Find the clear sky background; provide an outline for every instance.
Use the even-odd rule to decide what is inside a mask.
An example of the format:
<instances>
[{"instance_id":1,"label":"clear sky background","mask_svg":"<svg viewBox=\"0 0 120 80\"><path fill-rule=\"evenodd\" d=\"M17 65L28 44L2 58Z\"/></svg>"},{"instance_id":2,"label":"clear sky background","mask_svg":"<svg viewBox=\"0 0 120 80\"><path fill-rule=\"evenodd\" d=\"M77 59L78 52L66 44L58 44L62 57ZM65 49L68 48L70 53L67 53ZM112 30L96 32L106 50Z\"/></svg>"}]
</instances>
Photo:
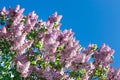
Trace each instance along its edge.
<instances>
[{"instance_id":1,"label":"clear sky background","mask_svg":"<svg viewBox=\"0 0 120 80\"><path fill-rule=\"evenodd\" d=\"M94 43L99 45L99 46L103 44L104 43L108 44L111 48L115 49L114 59L114 63L112 64L116 69L119 65L120 67L120 0L0 0L0 8L2 8L4 6L9 7L13 7L13 8L18 4L20 4L22 8L25 8L25 10L24 14L28 14L28 12L30 12L34 10L39 16L39 19L47 20L48 17L56 11L60 14L64 15L61 22L62 24L61 30L73 28L72 29L74 33L75 31L75 36L77 40L79 40L81 45L85 47L90 43Z\"/></svg>"}]
</instances>

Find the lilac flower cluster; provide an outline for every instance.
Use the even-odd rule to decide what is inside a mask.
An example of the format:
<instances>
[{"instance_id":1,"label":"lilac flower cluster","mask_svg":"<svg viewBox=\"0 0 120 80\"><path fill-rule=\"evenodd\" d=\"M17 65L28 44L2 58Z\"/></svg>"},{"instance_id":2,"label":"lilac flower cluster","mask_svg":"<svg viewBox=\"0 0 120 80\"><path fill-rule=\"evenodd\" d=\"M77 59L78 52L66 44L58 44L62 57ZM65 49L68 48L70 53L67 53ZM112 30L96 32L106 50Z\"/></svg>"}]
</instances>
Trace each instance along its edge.
<instances>
[{"instance_id":1,"label":"lilac flower cluster","mask_svg":"<svg viewBox=\"0 0 120 80\"><path fill-rule=\"evenodd\" d=\"M0 47L0 51L1 51L0 55L6 53L3 57L9 54L9 56L7 56L12 58L10 64L8 63L11 67L10 66L10 70L14 68L19 74L19 75L15 74L15 72L10 71L10 73L13 76L9 78L17 78L21 80L23 78L27 80L31 79L34 80L92 80L96 79L105 80L120 80L120 70L119 68L115 70L114 68L109 65L113 62L113 61L112 57L114 52L115 51L105 44L103 44L101 48L98 48L96 44L89 44L87 49L83 48L79 43L74 37L74 34L71 29L62 31L60 29L61 24L60 21L62 17L61 15L57 15L57 11L51 16L48 17L47 21L38 20L38 16L36 15L34 11L30 13L26 16L23 14L24 8L21 9L19 5L17 5L15 9L10 8L7 11L5 7L0 11L0 25L1 23L2 27L0 30L0 44L4 45L3 42L7 42L7 45L5 46L9 45L10 47L5 47L8 49L2 50L3 47ZM0 75L4 76L3 71L1 67L5 67L6 66L2 65L4 63L1 63L0 68ZM0 79L5 79L2 77L0 77ZM9 52L4 52L7 50ZM93 61L90 60L93 59Z\"/></svg>"}]
</instances>

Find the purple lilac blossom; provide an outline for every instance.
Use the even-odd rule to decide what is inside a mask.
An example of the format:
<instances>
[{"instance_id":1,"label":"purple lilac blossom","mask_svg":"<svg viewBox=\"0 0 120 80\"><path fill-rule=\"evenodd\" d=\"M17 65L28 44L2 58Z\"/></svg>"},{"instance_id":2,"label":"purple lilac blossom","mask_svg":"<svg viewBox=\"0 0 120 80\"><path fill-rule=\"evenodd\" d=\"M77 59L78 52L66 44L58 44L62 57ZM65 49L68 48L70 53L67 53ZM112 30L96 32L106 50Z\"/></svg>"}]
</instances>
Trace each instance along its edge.
<instances>
[{"instance_id":1,"label":"purple lilac blossom","mask_svg":"<svg viewBox=\"0 0 120 80\"><path fill-rule=\"evenodd\" d=\"M16 53L12 59L16 66L16 70L20 73L21 77L30 77L33 72L38 78L39 80L39 77L45 78L47 80L76 80L76 78L75 77L71 77L70 74L67 74L64 69L72 70L69 73L73 71L80 71L84 69L85 69L85 72L82 76L80 80L88 80L95 76L97 69L102 68L108 68L108 71L106 71L106 79L104 80L120 80L120 68L116 69L115 69L109 65L114 61L112 60L111 56L112 56L114 52L115 51L108 46L109 45L103 44L101 48L96 49L96 45L94 44L89 44L87 49L83 49L83 48L79 43L79 41L75 39L74 34L72 31L72 29L68 30L63 30L65 31L60 30L61 23L60 22L62 15L58 15L56 11L52 16L49 16L47 21L38 20L38 16L37 15L34 11L30 13L26 16L23 15L24 9L23 7L22 10L18 4L15 9L10 8L7 11L5 7L0 11L0 15L1 15L7 18L6 21L5 25L0 29L0 38L4 38L11 46L10 49L11 51L15 51ZM91 59L91 55L94 59L94 61L89 62L90 58ZM42 61L41 62L43 63L36 63L38 62ZM29 40L28 36L29 37L31 38ZM59 70L58 66L59 67L61 68Z\"/></svg>"}]
</instances>

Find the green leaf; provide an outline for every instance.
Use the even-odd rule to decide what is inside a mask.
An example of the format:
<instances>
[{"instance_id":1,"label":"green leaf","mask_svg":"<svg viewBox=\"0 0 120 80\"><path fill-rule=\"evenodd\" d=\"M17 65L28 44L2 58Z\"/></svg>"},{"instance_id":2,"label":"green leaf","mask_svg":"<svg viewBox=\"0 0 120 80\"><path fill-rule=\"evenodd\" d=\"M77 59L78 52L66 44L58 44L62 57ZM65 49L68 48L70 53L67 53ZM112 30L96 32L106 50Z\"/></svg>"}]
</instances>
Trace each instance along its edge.
<instances>
[{"instance_id":1,"label":"green leaf","mask_svg":"<svg viewBox=\"0 0 120 80\"><path fill-rule=\"evenodd\" d=\"M41 50L42 50L43 46L43 43L40 41L36 41L35 43L35 47Z\"/></svg>"},{"instance_id":2,"label":"green leaf","mask_svg":"<svg viewBox=\"0 0 120 80\"><path fill-rule=\"evenodd\" d=\"M10 18L9 21L10 26L11 26L13 22Z\"/></svg>"},{"instance_id":3,"label":"green leaf","mask_svg":"<svg viewBox=\"0 0 120 80\"><path fill-rule=\"evenodd\" d=\"M70 72L70 77L72 77L76 79L77 80L81 80L82 76L86 73L86 69L82 69L79 71L74 71Z\"/></svg>"},{"instance_id":4,"label":"green leaf","mask_svg":"<svg viewBox=\"0 0 120 80\"><path fill-rule=\"evenodd\" d=\"M54 22L53 28L55 29L57 26L56 22L55 24Z\"/></svg>"},{"instance_id":5,"label":"green leaf","mask_svg":"<svg viewBox=\"0 0 120 80\"><path fill-rule=\"evenodd\" d=\"M28 40L35 39L37 35L38 34L36 30L31 30L31 31L27 36L27 38Z\"/></svg>"},{"instance_id":6,"label":"green leaf","mask_svg":"<svg viewBox=\"0 0 120 80\"><path fill-rule=\"evenodd\" d=\"M36 61L31 61L31 65L36 65Z\"/></svg>"},{"instance_id":7,"label":"green leaf","mask_svg":"<svg viewBox=\"0 0 120 80\"><path fill-rule=\"evenodd\" d=\"M63 45L62 45L58 47L57 50L58 51L59 51L63 50L65 46Z\"/></svg>"},{"instance_id":8,"label":"green leaf","mask_svg":"<svg viewBox=\"0 0 120 80\"><path fill-rule=\"evenodd\" d=\"M107 68L98 68L100 67L96 68L96 73L95 71L94 77L97 77L101 80L101 79L104 80L106 79L108 70Z\"/></svg>"},{"instance_id":9,"label":"green leaf","mask_svg":"<svg viewBox=\"0 0 120 80\"><path fill-rule=\"evenodd\" d=\"M25 15L21 21L22 22L25 24L26 22L26 18Z\"/></svg>"},{"instance_id":10,"label":"green leaf","mask_svg":"<svg viewBox=\"0 0 120 80\"><path fill-rule=\"evenodd\" d=\"M39 28L38 32L47 32L49 30L46 28Z\"/></svg>"},{"instance_id":11,"label":"green leaf","mask_svg":"<svg viewBox=\"0 0 120 80\"><path fill-rule=\"evenodd\" d=\"M95 43L92 49L93 50L97 50L97 48L98 48L96 44Z\"/></svg>"}]
</instances>

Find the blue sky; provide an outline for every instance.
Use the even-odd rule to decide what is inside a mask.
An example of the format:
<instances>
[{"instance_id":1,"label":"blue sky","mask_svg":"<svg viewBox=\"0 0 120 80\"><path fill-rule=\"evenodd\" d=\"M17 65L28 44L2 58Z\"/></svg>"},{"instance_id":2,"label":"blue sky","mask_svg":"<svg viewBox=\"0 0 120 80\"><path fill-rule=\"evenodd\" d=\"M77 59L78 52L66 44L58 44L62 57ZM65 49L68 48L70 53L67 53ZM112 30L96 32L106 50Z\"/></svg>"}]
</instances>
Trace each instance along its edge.
<instances>
[{"instance_id":1,"label":"blue sky","mask_svg":"<svg viewBox=\"0 0 120 80\"><path fill-rule=\"evenodd\" d=\"M61 30L73 28L72 29L74 33L75 31L75 36L77 40L79 40L81 45L86 47L89 43L94 43L99 45L99 46L103 44L101 43L105 43L108 44L111 48L115 49L114 59L114 63L112 64L116 69L119 65L120 66L120 28L120 0L0 0L0 8L4 7L2 6L11 7L9 6L14 7L18 4L20 4L22 8L25 8L25 10L24 14L28 14L28 12L30 12L34 10L39 16L39 19L47 20L47 17L56 11L60 14L64 15L61 22L62 24Z\"/></svg>"}]
</instances>

